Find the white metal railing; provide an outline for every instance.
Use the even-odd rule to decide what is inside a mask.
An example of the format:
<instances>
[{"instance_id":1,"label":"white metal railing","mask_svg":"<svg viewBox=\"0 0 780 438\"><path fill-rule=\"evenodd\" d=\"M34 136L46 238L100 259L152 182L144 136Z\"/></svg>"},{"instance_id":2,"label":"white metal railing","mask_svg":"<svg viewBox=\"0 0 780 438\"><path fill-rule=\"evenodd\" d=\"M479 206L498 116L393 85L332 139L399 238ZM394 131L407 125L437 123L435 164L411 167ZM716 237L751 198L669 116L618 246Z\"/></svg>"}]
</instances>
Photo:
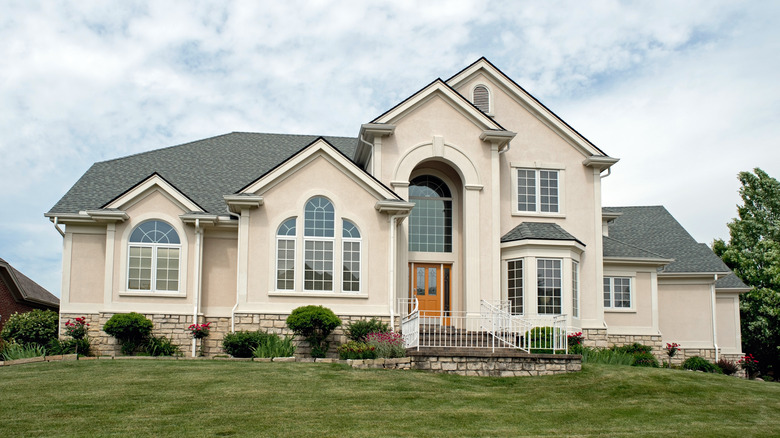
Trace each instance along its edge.
<instances>
[{"instance_id":1,"label":"white metal railing","mask_svg":"<svg viewBox=\"0 0 780 438\"><path fill-rule=\"evenodd\" d=\"M566 315L540 315L528 316L511 314L508 301L491 302L481 301L479 314L468 314L464 312L420 310L417 298L399 299L397 309L402 321L401 331L407 348L433 347L456 348L485 348L518 349L531 353L551 353L562 350L568 352L567 345Z\"/></svg>"},{"instance_id":2,"label":"white metal railing","mask_svg":"<svg viewBox=\"0 0 780 438\"><path fill-rule=\"evenodd\" d=\"M406 312L398 312L401 316L401 332L406 348L415 348L419 349L419 344L420 320L418 307L419 303L417 299L413 298L414 299L404 299L409 301L405 304L408 306L402 306L402 309L406 308Z\"/></svg>"}]
</instances>

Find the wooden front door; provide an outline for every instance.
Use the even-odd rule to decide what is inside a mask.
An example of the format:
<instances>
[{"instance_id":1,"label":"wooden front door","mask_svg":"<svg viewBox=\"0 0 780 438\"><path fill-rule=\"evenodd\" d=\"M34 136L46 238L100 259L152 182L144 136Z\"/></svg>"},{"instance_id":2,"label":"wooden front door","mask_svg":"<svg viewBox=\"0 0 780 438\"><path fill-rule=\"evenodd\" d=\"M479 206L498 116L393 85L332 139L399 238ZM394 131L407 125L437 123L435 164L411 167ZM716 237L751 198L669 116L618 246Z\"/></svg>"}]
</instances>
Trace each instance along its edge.
<instances>
[{"instance_id":1,"label":"wooden front door","mask_svg":"<svg viewBox=\"0 0 780 438\"><path fill-rule=\"evenodd\" d=\"M418 299L420 315L426 323L432 323L434 318L445 324L449 324L449 318L439 320L450 311L450 291L451 265L437 264L410 263L411 293Z\"/></svg>"}]
</instances>

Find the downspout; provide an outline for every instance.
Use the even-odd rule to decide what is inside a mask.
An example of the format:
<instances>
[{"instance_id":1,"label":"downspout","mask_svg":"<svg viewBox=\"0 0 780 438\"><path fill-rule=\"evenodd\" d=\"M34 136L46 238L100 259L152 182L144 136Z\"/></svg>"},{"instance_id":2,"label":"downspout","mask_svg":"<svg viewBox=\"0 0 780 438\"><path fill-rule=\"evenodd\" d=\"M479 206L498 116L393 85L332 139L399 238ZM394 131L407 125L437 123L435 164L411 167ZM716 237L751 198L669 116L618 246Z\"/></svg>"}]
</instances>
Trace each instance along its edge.
<instances>
[{"instance_id":1,"label":"downspout","mask_svg":"<svg viewBox=\"0 0 780 438\"><path fill-rule=\"evenodd\" d=\"M360 134L358 138L361 142L369 146L371 151L372 156L373 154L373 149L374 145L365 140L364 139L362 134ZM371 175L374 175L373 162L372 163Z\"/></svg>"},{"instance_id":2,"label":"downspout","mask_svg":"<svg viewBox=\"0 0 780 438\"><path fill-rule=\"evenodd\" d=\"M203 237L198 218L196 218L195 223L196 243L196 258L194 278L195 280L195 300L193 314L193 324L197 324L200 304L201 286L202 253L202 243ZM193 336L192 343L192 357L196 357L196 344L197 340Z\"/></svg>"},{"instance_id":3,"label":"downspout","mask_svg":"<svg viewBox=\"0 0 780 438\"><path fill-rule=\"evenodd\" d=\"M506 145L506 147L497 153L500 155L510 150L511 146L511 142L507 142Z\"/></svg>"},{"instance_id":4,"label":"downspout","mask_svg":"<svg viewBox=\"0 0 780 438\"><path fill-rule=\"evenodd\" d=\"M235 332L235 312L238 306L239 302L239 293L240 271L240 252L238 246L238 241L237 242L237 250L236 283L236 300L235 304L231 310L231 332ZM229 215L236 216L240 227L240 215L233 213L228 210ZM238 240L238 235L236 239Z\"/></svg>"},{"instance_id":5,"label":"downspout","mask_svg":"<svg viewBox=\"0 0 780 438\"><path fill-rule=\"evenodd\" d=\"M65 232L59 227L58 222L58 217L55 216L54 219L54 226L55 228L59 233L62 237L65 237Z\"/></svg>"},{"instance_id":6,"label":"downspout","mask_svg":"<svg viewBox=\"0 0 780 438\"><path fill-rule=\"evenodd\" d=\"M607 169L607 173L605 175L601 175L600 178L602 179L607 177L611 175L611 166Z\"/></svg>"},{"instance_id":7,"label":"downspout","mask_svg":"<svg viewBox=\"0 0 780 438\"><path fill-rule=\"evenodd\" d=\"M719 348L717 344L716 308L715 283L719 277L716 273L714 276L714 280L711 286L711 298L712 320L712 326L713 344L715 351L715 362L719 361Z\"/></svg>"}]
</instances>

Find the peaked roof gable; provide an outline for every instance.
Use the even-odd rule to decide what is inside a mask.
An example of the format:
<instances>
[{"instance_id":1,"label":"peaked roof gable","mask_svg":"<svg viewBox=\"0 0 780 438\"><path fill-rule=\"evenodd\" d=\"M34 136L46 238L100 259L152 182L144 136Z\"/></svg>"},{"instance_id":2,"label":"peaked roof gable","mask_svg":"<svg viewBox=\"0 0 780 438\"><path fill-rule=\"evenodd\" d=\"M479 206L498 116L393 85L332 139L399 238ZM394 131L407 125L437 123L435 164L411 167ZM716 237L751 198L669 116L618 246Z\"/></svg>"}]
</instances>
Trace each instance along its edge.
<instances>
[{"instance_id":1,"label":"peaked roof gable","mask_svg":"<svg viewBox=\"0 0 780 438\"><path fill-rule=\"evenodd\" d=\"M511 96L527 110L543 123L552 129L571 144L577 146L587 155L608 156L605 152L596 146L523 88L484 57L482 57L448 79L446 83L453 88L470 79L481 72L499 84L506 93Z\"/></svg>"},{"instance_id":2,"label":"peaked roof gable","mask_svg":"<svg viewBox=\"0 0 780 438\"><path fill-rule=\"evenodd\" d=\"M60 304L60 300L44 288L23 274L8 263L4 259L0 258L0 278L5 280L12 294L17 295L15 298L19 300L56 309L58 309Z\"/></svg>"},{"instance_id":3,"label":"peaked roof gable","mask_svg":"<svg viewBox=\"0 0 780 438\"><path fill-rule=\"evenodd\" d=\"M478 126L483 130L497 130L506 131L503 127L490 117L481 111L467 99L446 83L442 79L438 78L414 94L370 122L373 123L394 123L401 118L410 112L419 107L434 96L439 96L455 108L468 119Z\"/></svg>"},{"instance_id":4,"label":"peaked roof gable","mask_svg":"<svg viewBox=\"0 0 780 438\"><path fill-rule=\"evenodd\" d=\"M353 177L359 185L371 193L379 200L387 199L402 200L397 194L374 177L361 168L342 152L337 149L322 137L320 137L300 150L283 162L245 186L235 193L240 194L256 193L260 194L264 191L274 186L291 174L304 167L318 157L324 157L332 164L343 172Z\"/></svg>"},{"instance_id":5,"label":"peaked roof gable","mask_svg":"<svg viewBox=\"0 0 780 438\"><path fill-rule=\"evenodd\" d=\"M205 210L156 172L154 173L104 205L102 208L107 209L125 209L136 203L143 194L151 189L157 188L164 193L182 209L186 212L204 212Z\"/></svg>"}]
</instances>

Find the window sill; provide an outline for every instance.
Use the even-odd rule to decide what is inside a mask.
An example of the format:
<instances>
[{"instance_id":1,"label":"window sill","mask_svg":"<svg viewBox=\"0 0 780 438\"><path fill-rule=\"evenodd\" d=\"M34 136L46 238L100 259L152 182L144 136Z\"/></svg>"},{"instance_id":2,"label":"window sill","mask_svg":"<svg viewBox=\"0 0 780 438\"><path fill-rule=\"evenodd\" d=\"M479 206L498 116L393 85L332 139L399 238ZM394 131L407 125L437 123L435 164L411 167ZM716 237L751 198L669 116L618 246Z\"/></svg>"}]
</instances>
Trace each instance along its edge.
<instances>
[{"instance_id":1,"label":"window sill","mask_svg":"<svg viewBox=\"0 0 780 438\"><path fill-rule=\"evenodd\" d=\"M185 298L187 293L173 292L162 292L140 291L120 291L118 295L123 297L132 296L144 297L179 298Z\"/></svg>"},{"instance_id":2,"label":"window sill","mask_svg":"<svg viewBox=\"0 0 780 438\"><path fill-rule=\"evenodd\" d=\"M567 216L563 213L557 213L535 212L527 212L513 211L511 216L520 217L537 217L560 218L564 218Z\"/></svg>"},{"instance_id":3,"label":"window sill","mask_svg":"<svg viewBox=\"0 0 780 438\"><path fill-rule=\"evenodd\" d=\"M637 313L637 310L633 308L627 308L623 309L619 308L604 308L604 312L607 313L607 312L612 313Z\"/></svg>"},{"instance_id":4,"label":"window sill","mask_svg":"<svg viewBox=\"0 0 780 438\"><path fill-rule=\"evenodd\" d=\"M310 292L288 291L270 291L267 296L292 297L323 298L336 298L359 299L367 299L369 298L368 294L359 293L337 292Z\"/></svg>"}]
</instances>

